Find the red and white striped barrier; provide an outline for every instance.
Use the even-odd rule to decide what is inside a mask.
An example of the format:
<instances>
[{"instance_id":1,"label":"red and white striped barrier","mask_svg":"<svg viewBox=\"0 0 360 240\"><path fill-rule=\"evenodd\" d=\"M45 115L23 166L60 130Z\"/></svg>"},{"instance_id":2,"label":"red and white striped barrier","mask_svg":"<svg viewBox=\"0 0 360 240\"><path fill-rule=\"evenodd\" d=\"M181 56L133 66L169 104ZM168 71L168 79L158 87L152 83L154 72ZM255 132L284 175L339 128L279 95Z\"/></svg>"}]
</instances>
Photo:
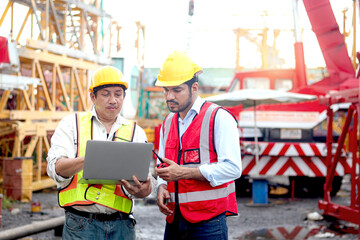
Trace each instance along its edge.
<instances>
[{"instance_id":1,"label":"red and white striped barrier","mask_svg":"<svg viewBox=\"0 0 360 240\"><path fill-rule=\"evenodd\" d=\"M271 143L261 142L258 144L259 150L259 160L257 168L255 168L256 164L254 146L253 142L243 142L244 150L244 154L242 157L243 175L257 174L258 170L260 175L267 175L272 176L276 175L287 176L298 176L321 177L326 177L326 147L325 143ZM336 168L336 175L342 176L350 171L351 167L351 158L346 158L344 154ZM248 154L250 149L251 155Z\"/></svg>"}]
</instances>

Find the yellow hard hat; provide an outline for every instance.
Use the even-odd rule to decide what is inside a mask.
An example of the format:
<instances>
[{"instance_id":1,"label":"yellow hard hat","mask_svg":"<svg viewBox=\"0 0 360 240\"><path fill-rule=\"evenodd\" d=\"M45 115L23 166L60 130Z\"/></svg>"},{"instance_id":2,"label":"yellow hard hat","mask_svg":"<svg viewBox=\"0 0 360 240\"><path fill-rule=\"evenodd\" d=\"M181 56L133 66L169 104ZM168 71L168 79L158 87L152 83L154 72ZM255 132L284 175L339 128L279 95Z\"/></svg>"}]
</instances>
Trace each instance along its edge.
<instances>
[{"instance_id":1,"label":"yellow hard hat","mask_svg":"<svg viewBox=\"0 0 360 240\"><path fill-rule=\"evenodd\" d=\"M162 66L158 75L158 78L155 84L157 86L177 86L187 81L192 79L196 75L202 73L202 69L196 64L192 60L187 54L186 52L179 51L175 51L169 55Z\"/></svg>"},{"instance_id":2,"label":"yellow hard hat","mask_svg":"<svg viewBox=\"0 0 360 240\"><path fill-rule=\"evenodd\" d=\"M89 92L93 92L94 88L101 86L113 84L123 85L125 88L125 90L128 89L128 84L125 80L124 82L123 76L120 70L114 67L110 66L105 66L96 70L91 79L91 84L89 88Z\"/></svg>"}]
</instances>

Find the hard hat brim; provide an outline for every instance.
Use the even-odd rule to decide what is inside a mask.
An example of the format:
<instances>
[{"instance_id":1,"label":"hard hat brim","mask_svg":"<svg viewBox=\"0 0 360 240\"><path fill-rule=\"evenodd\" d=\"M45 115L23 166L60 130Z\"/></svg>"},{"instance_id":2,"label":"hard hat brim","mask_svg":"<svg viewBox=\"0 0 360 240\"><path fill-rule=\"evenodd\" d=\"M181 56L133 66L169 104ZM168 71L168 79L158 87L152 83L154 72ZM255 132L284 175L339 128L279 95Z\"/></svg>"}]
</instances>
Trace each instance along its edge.
<instances>
[{"instance_id":1,"label":"hard hat brim","mask_svg":"<svg viewBox=\"0 0 360 240\"><path fill-rule=\"evenodd\" d=\"M203 74L203 70L200 70L197 72L190 78L186 80L180 79L181 80L167 81L163 81L159 80L159 77L155 83L155 86L163 87L170 86L178 86L190 80L195 76L197 76L201 74L202 72Z\"/></svg>"},{"instance_id":2,"label":"hard hat brim","mask_svg":"<svg viewBox=\"0 0 360 240\"><path fill-rule=\"evenodd\" d=\"M105 83L97 86L93 88L89 88L89 92L93 92L94 90L95 89L99 87L106 88L108 84L110 86L108 87L116 85L120 86L124 86L125 90L129 89L128 88L128 84L125 82L121 83Z\"/></svg>"}]
</instances>

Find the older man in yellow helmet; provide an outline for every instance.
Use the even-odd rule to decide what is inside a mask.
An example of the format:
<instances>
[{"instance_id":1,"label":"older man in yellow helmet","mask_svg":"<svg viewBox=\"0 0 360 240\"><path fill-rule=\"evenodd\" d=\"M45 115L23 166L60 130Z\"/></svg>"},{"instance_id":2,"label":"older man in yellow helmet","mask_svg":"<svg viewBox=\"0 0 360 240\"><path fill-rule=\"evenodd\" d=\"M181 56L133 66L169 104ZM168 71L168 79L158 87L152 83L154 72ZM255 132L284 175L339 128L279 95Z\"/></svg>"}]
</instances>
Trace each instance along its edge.
<instances>
[{"instance_id":1,"label":"older man in yellow helmet","mask_svg":"<svg viewBox=\"0 0 360 240\"><path fill-rule=\"evenodd\" d=\"M237 209L234 180L241 176L241 165L239 139L236 120L228 111L214 104L205 101L198 96L199 85L198 76L203 70L184 52L176 51L168 56L160 70L156 85L164 87L164 94L167 105L171 113L166 116L160 132L160 140L159 155L167 166L156 169L158 177L158 192L157 201L160 211L167 216L164 239L169 240L179 239L214 240L229 238L225 217L229 215L237 215Z\"/></svg>"},{"instance_id":2,"label":"older man in yellow helmet","mask_svg":"<svg viewBox=\"0 0 360 240\"><path fill-rule=\"evenodd\" d=\"M152 189L151 181L156 181L150 177L146 182L140 182L134 176L135 186L124 180L121 185L93 185L83 184L78 182L81 177L84 164L84 156L87 140L93 139L97 140L147 142L145 131L134 122L124 119L120 114L128 85L119 70L110 66L105 66L97 70L92 77L89 91L93 106L91 112L77 113L63 118L56 129L52 137L47 159L48 163L47 171L49 176L55 180L59 189L59 205L64 208L66 218L63 230L63 239L135 239L135 220L132 214L134 198L143 198L149 195Z\"/></svg>"}]
</instances>

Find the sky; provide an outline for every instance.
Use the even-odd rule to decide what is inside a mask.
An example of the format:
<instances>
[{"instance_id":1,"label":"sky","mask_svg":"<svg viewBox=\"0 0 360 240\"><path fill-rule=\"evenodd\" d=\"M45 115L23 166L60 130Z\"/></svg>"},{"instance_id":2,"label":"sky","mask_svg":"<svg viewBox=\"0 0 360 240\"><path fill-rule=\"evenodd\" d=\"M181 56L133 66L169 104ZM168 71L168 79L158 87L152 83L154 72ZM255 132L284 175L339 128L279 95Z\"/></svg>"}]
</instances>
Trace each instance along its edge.
<instances>
[{"instance_id":1,"label":"sky","mask_svg":"<svg viewBox=\"0 0 360 240\"><path fill-rule=\"evenodd\" d=\"M202 68L235 68L236 50L236 36L233 30L237 28L247 29L248 37L240 37L240 65L246 69L261 68L261 54L258 47L261 42L261 29L268 28L268 45L272 46L274 42L274 37L273 33L276 28L281 30L274 49L278 52L278 59L271 62L276 62L278 67L285 68L294 67L294 52L293 45L295 41L294 36L293 9L292 0L216 0L194 0L194 16L188 17L188 0L103 0L103 7L122 27L120 35L122 50L116 56L132 57L136 56L134 45L136 34L136 22L138 21L145 26L145 41L140 44L145 44L145 59L144 64L146 68L159 68L168 55L175 50L186 50ZM320 49L306 14L302 1L298 2L300 24L305 52L305 61L308 68L324 67L325 65ZM342 10L348 8L347 16L346 31L350 31L352 18L351 14L352 0L330 0L341 31L343 24ZM6 18L0 29L0 36L8 37L9 25ZM0 1L0 13L5 8L7 1ZM20 23L15 26L20 29ZM353 46L350 41L347 46ZM24 9L24 16L28 9ZM25 42L25 37L20 41ZM356 32L360 35L360 29ZM24 32L29 28L25 27ZM352 39L351 34L348 40Z\"/></svg>"},{"instance_id":2,"label":"sky","mask_svg":"<svg viewBox=\"0 0 360 240\"><path fill-rule=\"evenodd\" d=\"M194 0L194 14L191 18L188 14L189 0L103 0L103 7L122 28L120 32L121 49L119 53L112 52L112 57L125 57L124 77L129 80L136 63L136 50L134 46L136 35L136 21L145 26L145 41L140 43L145 45L144 68L160 68L167 56L174 50L184 50L189 52L195 62L202 68L225 68L234 69L236 61L236 36L233 30L238 28L247 29L247 37L240 38L240 65L245 69L257 69L261 67L261 54L258 47L261 42L260 34L263 28L268 28L268 45L272 46L274 42L273 31L279 29L280 33L276 42L275 49L278 53L278 58L275 62L279 68L293 68L295 64L293 45L295 41L294 35L293 8L292 2L297 0ZM298 2L299 18L305 52L305 60L307 68L312 68L326 67L318 44L301 1ZM343 31L343 17L342 12L345 8L349 9L347 16L346 31L350 31L352 18L351 13L352 0L330 0L341 31ZM28 7L19 7L13 13L17 15L14 26L16 33L22 25L18 23L26 14ZM10 22L7 17L0 29L0 36L9 37ZM29 26L26 26L19 44L26 44L26 36L30 35ZM123 105L132 108L125 111L132 117L136 112L135 107L131 107L129 103ZM0 12L2 13L8 1L0 0ZM127 100L131 99L131 92L129 92ZM352 46L351 41L347 46ZM356 33L360 34L359 28Z\"/></svg>"},{"instance_id":3,"label":"sky","mask_svg":"<svg viewBox=\"0 0 360 240\"><path fill-rule=\"evenodd\" d=\"M282 61L281 67L294 67L293 45L295 41L294 37L293 8L291 0L255 0L251 1L245 0L224 0L220 1L210 0L194 0L194 15L190 18L188 14L188 1L180 0L138 0L130 1L104 0L104 9L112 15L120 24L129 27L123 31L128 31L131 36L131 22L139 21L145 25L145 67L159 67L169 53L176 49L188 51L195 60L203 67L224 67L235 68L236 44L234 29L239 28L248 29L249 37L261 40L259 29L268 28L268 45L273 45L273 29L281 29L280 34L276 42L276 49ZM320 49L307 17L302 1L298 3L300 24L305 51L305 60L308 67L313 68L325 66ZM240 64L246 68L259 68L261 64L261 55L256 44L243 37L240 41ZM342 31L342 11L347 7L351 9L352 0L337 1L333 0L331 2L337 19ZM348 11L348 20L351 21L351 11ZM347 23L348 31L351 25Z\"/></svg>"}]
</instances>

